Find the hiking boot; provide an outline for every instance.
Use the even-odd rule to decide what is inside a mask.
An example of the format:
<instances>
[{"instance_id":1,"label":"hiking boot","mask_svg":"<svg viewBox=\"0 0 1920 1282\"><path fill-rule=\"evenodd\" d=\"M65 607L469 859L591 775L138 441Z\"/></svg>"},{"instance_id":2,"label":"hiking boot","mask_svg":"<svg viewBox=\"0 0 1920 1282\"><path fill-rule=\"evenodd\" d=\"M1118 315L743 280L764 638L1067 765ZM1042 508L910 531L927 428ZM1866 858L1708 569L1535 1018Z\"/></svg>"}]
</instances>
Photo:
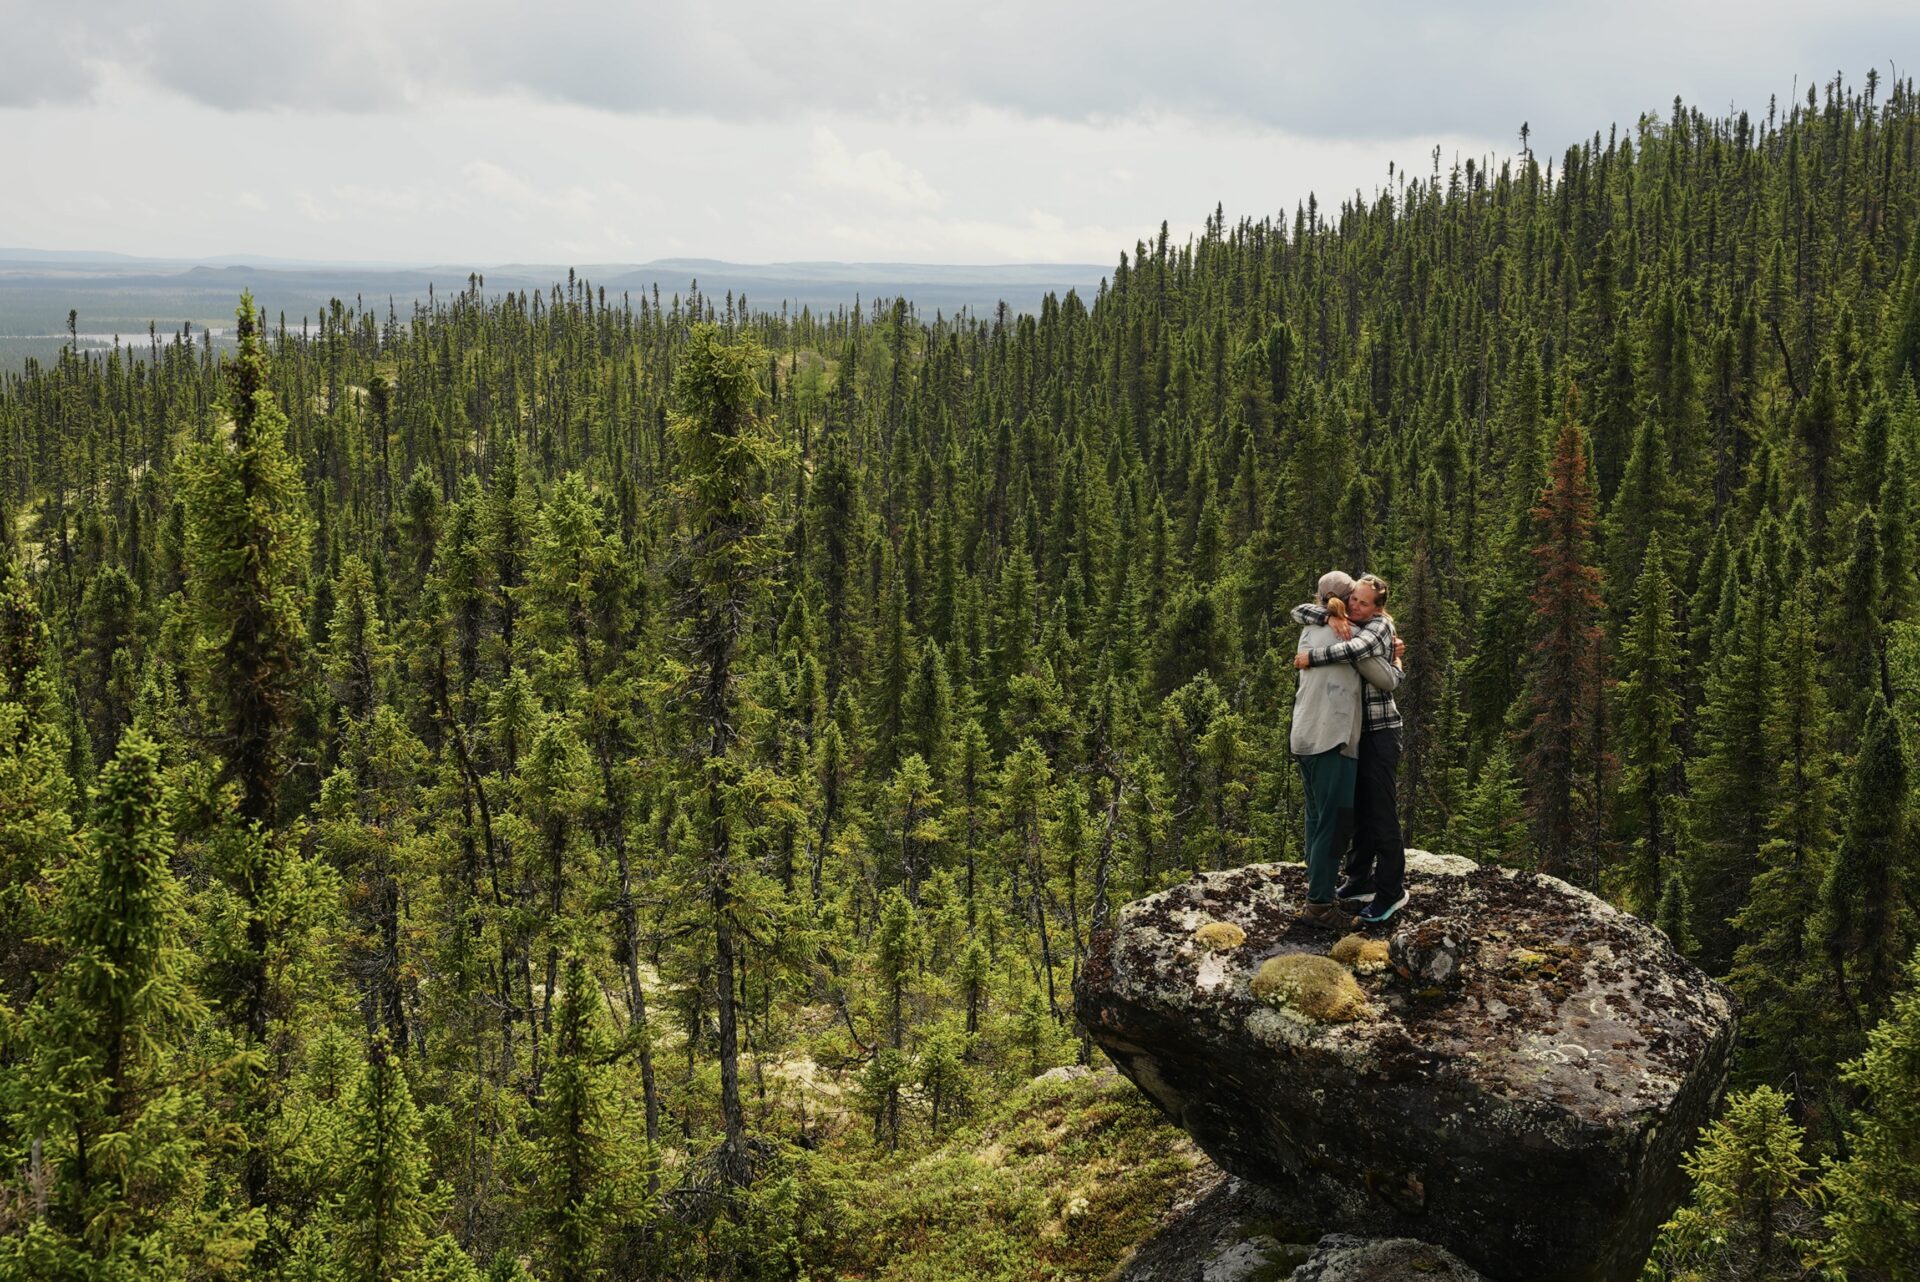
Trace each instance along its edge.
<instances>
[{"instance_id":1,"label":"hiking boot","mask_svg":"<svg viewBox=\"0 0 1920 1282\"><path fill-rule=\"evenodd\" d=\"M1355 920L1362 926L1373 926L1383 924L1393 917L1395 913L1409 902L1410 896L1408 891L1403 888L1396 899L1384 903L1376 897L1365 909L1358 914Z\"/></svg>"},{"instance_id":2,"label":"hiking boot","mask_svg":"<svg viewBox=\"0 0 1920 1282\"><path fill-rule=\"evenodd\" d=\"M1306 925L1330 929L1347 930L1353 925L1354 917L1333 903L1317 903L1309 902L1296 919Z\"/></svg>"}]
</instances>

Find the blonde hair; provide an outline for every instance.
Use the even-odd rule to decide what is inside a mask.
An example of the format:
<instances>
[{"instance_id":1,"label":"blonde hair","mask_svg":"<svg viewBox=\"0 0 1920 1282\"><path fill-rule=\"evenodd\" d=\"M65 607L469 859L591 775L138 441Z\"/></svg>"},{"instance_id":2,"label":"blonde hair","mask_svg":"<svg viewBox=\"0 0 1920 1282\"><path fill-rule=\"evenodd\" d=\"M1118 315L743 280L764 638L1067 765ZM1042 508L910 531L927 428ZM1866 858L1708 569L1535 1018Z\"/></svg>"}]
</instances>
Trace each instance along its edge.
<instances>
[{"instance_id":1,"label":"blonde hair","mask_svg":"<svg viewBox=\"0 0 1920 1282\"><path fill-rule=\"evenodd\" d=\"M1329 596L1324 604L1329 620L1344 620L1348 619L1346 602L1341 596Z\"/></svg>"},{"instance_id":2,"label":"blonde hair","mask_svg":"<svg viewBox=\"0 0 1920 1282\"><path fill-rule=\"evenodd\" d=\"M1355 580L1356 586L1363 584L1369 586L1373 592L1373 598L1379 617L1385 620L1390 627L1395 623L1385 607L1389 591L1387 581L1371 573L1364 573Z\"/></svg>"}]
</instances>

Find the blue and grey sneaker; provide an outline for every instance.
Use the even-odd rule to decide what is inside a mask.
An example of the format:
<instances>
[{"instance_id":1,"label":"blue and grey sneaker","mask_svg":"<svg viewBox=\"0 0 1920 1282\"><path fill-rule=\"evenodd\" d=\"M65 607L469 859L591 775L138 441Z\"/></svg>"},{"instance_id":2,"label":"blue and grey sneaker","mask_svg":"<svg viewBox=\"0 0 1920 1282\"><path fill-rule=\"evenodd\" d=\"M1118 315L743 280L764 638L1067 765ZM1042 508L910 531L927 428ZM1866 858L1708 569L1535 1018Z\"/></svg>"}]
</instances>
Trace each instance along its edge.
<instances>
[{"instance_id":1,"label":"blue and grey sneaker","mask_svg":"<svg viewBox=\"0 0 1920 1282\"><path fill-rule=\"evenodd\" d=\"M1395 913L1409 902L1410 896L1408 891L1403 888L1398 897L1390 902L1382 903L1376 896L1356 918L1356 923L1362 926L1373 926L1387 922Z\"/></svg>"}]
</instances>

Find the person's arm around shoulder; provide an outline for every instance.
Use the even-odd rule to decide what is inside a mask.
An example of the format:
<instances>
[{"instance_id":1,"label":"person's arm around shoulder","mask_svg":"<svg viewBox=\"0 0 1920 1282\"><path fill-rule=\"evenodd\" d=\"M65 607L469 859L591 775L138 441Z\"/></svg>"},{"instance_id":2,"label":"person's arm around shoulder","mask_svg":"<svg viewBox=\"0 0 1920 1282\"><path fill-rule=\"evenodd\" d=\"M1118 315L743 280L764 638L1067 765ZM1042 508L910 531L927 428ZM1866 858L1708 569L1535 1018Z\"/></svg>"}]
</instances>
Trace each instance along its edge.
<instances>
[{"instance_id":1,"label":"person's arm around shoulder","mask_svg":"<svg viewBox=\"0 0 1920 1282\"><path fill-rule=\"evenodd\" d=\"M1334 617L1324 605L1314 602L1308 602L1295 606L1290 612L1290 617L1295 624L1304 628L1314 626L1328 626L1344 641L1353 636L1353 624L1346 616Z\"/></svg>"},{"instance_id":2,"label":"person's arm around shoulder","mask_svg":"<svg viewBox=\"0 0 1920 1282\"><path fill-rule=\"evenodd\" d=\"M1374 653L1368 653L1355 660L1353 665L1367 683L1375 688L1388 693L1395 691L1405 675L1401 668Z\"/></svg>"},{"instance_id":3,"label":"person's arm around shoulder","mask_svg":"<svg viewBox=\"0 0 1920 1282\"><path fill-rule=\"evenodd\" d=\"M1362 630L1378 642L1353 660L1356 668L1370 686L1391 694L1405 677L1396 655L1397 640L1390 625L1376 619Z\"/></svg>"},{"instance_id":4,"label":"person's arm around shoulder","mask_svg":"<svg viewBox=\"0 0 1920 1282\"><path fill-rule=\"evenodd\" d=\"M1364 657L1373 656L1385 659L1391 656L1391 640L1386 636L1384 626L1371 621L1358 627L1350 638L1331 645L1308 650L1310 667L1345 662L1357 662Z\"/></svg>"}]
</instances>

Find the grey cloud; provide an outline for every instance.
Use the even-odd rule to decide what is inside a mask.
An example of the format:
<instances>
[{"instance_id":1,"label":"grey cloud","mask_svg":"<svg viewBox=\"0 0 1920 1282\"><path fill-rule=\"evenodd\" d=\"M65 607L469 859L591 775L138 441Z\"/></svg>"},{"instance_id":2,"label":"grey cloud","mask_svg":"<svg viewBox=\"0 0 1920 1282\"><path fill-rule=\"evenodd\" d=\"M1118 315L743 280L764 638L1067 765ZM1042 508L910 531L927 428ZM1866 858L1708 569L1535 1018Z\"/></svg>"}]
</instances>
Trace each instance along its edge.
<instances>
[{"instance_id":1,"label":"grey cloud","mask_svg":"<svg viewBox=\"0 0 1920 1282\"><path fill-rule=\"evenodd\" d=\"M0 107L30 106L42 103L73 103L84 100L92 88L93 74L83 63L69 17L61 7L0 0Z\"/></svg>"},{"instance_id":2,"label":"grey cloud","mask_svg":"<svg viewBox=\"0 0 1920 1282\"><path fill-rule=\"evenodd\" d=\"M560 0L534 7L508 0L424 0L378 7L368 0L235 7L194 0L159 11L120 0L54 7L31 0L0 0L6 31L27 30L0 58L0 102L50 102L81 92L115 67L217 108L376 111L453 96L522 95L609 110L766 121L812 107L871 117L947 115L982 106L1026 116L1080 120L1158 112L1223 116L1320 136L1360 138L1450 134L1507 136L1529 119L1539 147L1553 147L1646 110L1663 111L1676 92L1712 110L1734 104L1763 111L1766 97L1801 77L1857 76L1920 45L1920 8L1874 0L1843 0L1813 9L1776 0L1689 6L1634 0L1605 9L1493 0L1472 6L1393 1L1343 5L1207 4L1177 8L1131 0L1079 5L1014 3L924 6L741 0L723 7Z\"/></svg>"}]
</instances>

